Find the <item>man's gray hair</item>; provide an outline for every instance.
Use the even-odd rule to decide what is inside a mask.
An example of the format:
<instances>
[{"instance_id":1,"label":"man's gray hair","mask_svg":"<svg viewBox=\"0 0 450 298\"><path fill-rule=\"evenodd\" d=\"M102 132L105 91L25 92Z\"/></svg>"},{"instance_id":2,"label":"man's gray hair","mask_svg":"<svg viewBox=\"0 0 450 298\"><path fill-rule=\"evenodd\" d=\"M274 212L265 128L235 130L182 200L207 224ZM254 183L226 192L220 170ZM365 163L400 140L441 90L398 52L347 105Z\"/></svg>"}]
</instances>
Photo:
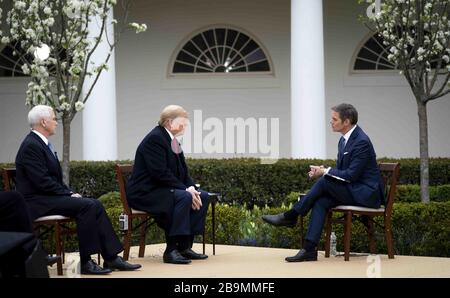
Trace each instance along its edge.
<instances>
[{"instance_id":1,"label":"man's gray hair","mask_svg":"<svg viewBox=\"0 0 450 298\"><path fill-rule=\"evenodd\" d=\"M36 125L43 119L45 119L51 117L51 112L53 111L52 107L45 105L36 105L29 111L28 116L28 121L29 125L33 128Z\"/></svg>"}]
</instances>

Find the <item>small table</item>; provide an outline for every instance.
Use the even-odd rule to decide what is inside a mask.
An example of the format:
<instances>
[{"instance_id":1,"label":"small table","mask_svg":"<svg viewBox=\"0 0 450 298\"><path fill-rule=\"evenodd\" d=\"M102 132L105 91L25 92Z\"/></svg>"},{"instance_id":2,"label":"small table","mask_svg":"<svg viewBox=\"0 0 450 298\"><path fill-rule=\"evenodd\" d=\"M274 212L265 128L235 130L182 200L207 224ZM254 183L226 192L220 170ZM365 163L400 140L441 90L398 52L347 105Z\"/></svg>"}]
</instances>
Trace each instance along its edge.
<instances>
[{"instance_id":1,"label":"small table","mask_svg":"<svg viewBox=\"0 0 450 298\"><path fill-rule=\"evenodd\" d=\"M216 204L219 199L220 194L216 193L208 193L210 202L211 204L211 208L212 214L211 218L212 222L212 235L213 251L213 255L215 255L215 208ZM205 254L205 241L203 241L203 254ZM205 229L203 232L203 239L205 239Z\"/></svg>"}]
</instances>

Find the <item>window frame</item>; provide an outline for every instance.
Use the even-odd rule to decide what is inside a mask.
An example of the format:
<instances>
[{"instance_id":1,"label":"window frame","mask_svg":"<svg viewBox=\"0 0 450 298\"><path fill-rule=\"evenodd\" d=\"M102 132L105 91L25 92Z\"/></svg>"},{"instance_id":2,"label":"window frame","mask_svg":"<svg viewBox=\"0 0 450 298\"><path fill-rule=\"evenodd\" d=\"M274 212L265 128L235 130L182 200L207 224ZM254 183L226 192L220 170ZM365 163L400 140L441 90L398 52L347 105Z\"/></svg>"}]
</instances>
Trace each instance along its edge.
<instances>
[{"instance_id":1,"label":"window frame","mask_svg":"<svg viewBox=\"0 0 450 298\"><path fill-rule=\"evenodd\" d=\"M272 60L267 49L261 41L252 33L242 28L228 24L212 24L197 29L186 35L172 52L167 69L166 78L186 77L212 77L210 76L226 78L227 77L238 77L243 76L247 77L254 76L260 77L269 76L275 77L275 73ZM254 41L258 46L266 57L270 71L256 71L234 72L206 72L178 73L174 73L173 70L177 56L182 50L186 44L199 34L213 29L221 29L234 30L246 35L250 38L247 42Z\"/></svg>"},{"instance_id":2,"label":"window frame","mask_svg":"<svg viewBox=\"0 0 450 298\"><path fill-rule=\"evenodd\" d=\"M352 57L350 61L349 70L349 75L398 75L400 71L400 69L372 69L358 70L354 68L354 66L358 57L358 55L361 50L370 39L378 33L368 32L360 41L357 46L353 53ZM378 56L382 55L378 52Z\"/></svg>"}]
</instances>

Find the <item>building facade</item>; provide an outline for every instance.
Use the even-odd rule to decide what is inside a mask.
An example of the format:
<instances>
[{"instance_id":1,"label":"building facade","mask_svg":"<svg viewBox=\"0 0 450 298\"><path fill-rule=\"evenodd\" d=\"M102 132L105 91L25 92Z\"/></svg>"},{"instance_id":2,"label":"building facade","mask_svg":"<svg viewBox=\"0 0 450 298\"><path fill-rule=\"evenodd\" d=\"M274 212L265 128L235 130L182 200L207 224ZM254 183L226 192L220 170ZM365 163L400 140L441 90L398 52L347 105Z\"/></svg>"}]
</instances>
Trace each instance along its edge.
<instances>
[{"instance_id":1,"label":"building facade","mask_svg":"<svg viewBox=\"0 0 450 298\"><path fill-rule=\"evenodd\" d=\"M148 131L156 125L161 109L168 104L179 104L187 109L191 117L190 139L184 146L188 157L237 157L250 156L335 158L339 136L331 131L329 123L330 108L341 102L353 103L360 113L359 125L370 135L379 157L419 157L419 136L417 109L413 95L405 79L394 69L354 69L358 58L372 35L357 17L365 12L367 8L351 0L228 0L139 0L131 7L130 20L149 25L147 32L137 35L131 32L124 33L115 51L115 100L109 92L109 100L116 108L105 110L99 105L88 113L76 115L72 127L71 160L100 159L89 155L86 148L100 148L106 144L99 139L96 145L86 139L86 131L92 132L94 139L108 129L117 138L117 150L109 159L133 159L136 147ZM0 137L1 141L0 162L13 161L21 141L29 129L26 122L25 92L28 81L26 77L0 77ZM449 157L450 95L428 104L430 156ZM231 146L226 121L246 124L245 144L239 147L237 138ZM115 124L100 128L92 123L102 123L105 113L113 113ZM199 42L199 37L206 39L207 49L194 49L190 41ZM232 55L243 58L226 71L226 61ZM106 94L100 90L110 89L114 79L98 87L97 97ZM62 134L61 129L54 141L58 151L62 151ZM114 13L118 19L123 13L118 7ZM90 120L88 126L82 127L86 117ZM260 133L268 132L263 143ZM215 139L205 145L214 132ZM253 147L256 137L260 145ZM244 39L238 40L236 31ZM251 130L256 125L257 133ZM246 45L254 45L245 50Z\"/></svg>"}]
</instances>

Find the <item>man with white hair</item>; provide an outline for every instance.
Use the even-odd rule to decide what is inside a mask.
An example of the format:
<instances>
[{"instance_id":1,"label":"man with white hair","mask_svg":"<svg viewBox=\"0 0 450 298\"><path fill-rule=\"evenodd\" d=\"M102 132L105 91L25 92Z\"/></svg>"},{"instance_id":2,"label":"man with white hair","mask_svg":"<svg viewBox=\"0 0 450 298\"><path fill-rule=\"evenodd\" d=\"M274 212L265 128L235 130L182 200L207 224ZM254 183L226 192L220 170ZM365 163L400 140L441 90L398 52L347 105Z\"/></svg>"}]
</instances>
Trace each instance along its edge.
<instances>
[{"instance_id":1,"label":"man with white hair","mask_svg":"<svg viewBox=\"0 0 450 298\"><path fill-rule=\"evenodd\" d=\"M187 122L188 113L181 106L175 105L170 105L165 107L161 113L158 125L149 132L137 148L133 171L127 186L127 196L130 206L135 209L145 211L157 216L158 225L165 229L166 242L167 246L162 258L165 263L180 264L189 264L193 260L207 259L208 255L197 253L192 250L194 236L203 233L209 201L208 192L198 189L189 175L184 155L176 137L183 135Z\"/></svg>"},{"instance_id":2,"label":"man with white hair","mask_svg":"<svg viewBox=\"0 0 450 298\"><path fill-rule=\"evenodd\" d=\"M58 124L54 111L50 106L38 105L31 109L28 115L28 120L32 130L25 138L20 147L16 157L16 181L17 191L23 195L29 207L32 219L50 215L60 215L76 218L81 264L81 274L107 274L115 270L134 270L142 267L138 264L132 265L116 255L123 250L122 245L115 233L102 204L96 199L83 197L64 184L62 178L62 171L56 153L48 139L50 136L54 135ZM105 261L103 268L90 259L90 254L101 253Z\"/></svg>"}]
</instances>

